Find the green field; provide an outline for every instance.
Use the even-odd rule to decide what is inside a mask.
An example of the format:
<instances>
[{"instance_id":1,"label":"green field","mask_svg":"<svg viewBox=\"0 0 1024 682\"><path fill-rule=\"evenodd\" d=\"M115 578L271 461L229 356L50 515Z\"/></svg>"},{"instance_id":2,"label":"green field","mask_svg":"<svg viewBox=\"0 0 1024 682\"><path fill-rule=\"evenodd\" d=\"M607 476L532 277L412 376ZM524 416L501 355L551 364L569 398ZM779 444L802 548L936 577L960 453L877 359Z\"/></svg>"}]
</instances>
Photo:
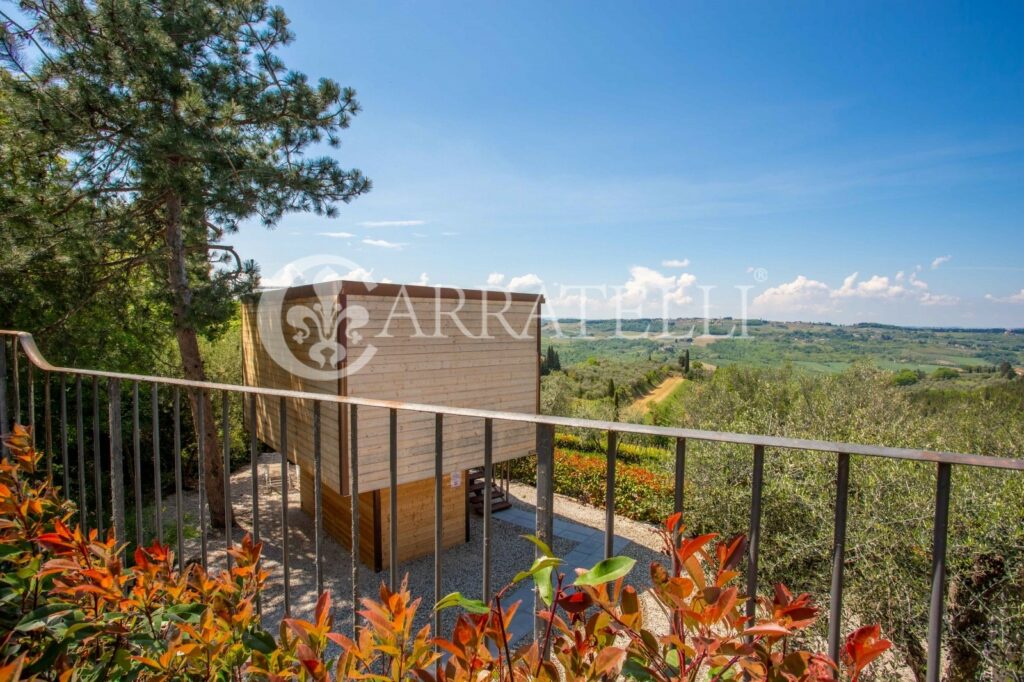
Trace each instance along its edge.
<instances>
[{"instance_id":1,"label":"green field","mask_svg":"<svg viewBox=\"0 0 1024 682\"><path fill-rule=\"evenodd\" d=\"M692 359L718 366L734 364L756 367L778 367L788 365L815 373L832 373L845 370L856 362L866 361L882 369L896 370L906 368L929 373L942 366L963 370L993 367L1005 361L1016 367L1024 366L1024 330L980 329L975 330L911 328L866 324L844 326L828 324L749 321L745 338L740 336L739 323L726 319L713 321L709 326L712 334L726 336L735 325L735 334L732 338L693 339L660 337L665 328L661 320L631 320L622 322L622 336L615 336L615 321L594 321L586 323L587 338L579 338L579 322L560 321L561 338L550 321L544 328L544 343L555 345L565 366L596 358L673 362L688 348ZM704 328L701 320L673 320L668 327L670 334L681 337L694 326L698 335Z\"/></svg>"}]
</instances>

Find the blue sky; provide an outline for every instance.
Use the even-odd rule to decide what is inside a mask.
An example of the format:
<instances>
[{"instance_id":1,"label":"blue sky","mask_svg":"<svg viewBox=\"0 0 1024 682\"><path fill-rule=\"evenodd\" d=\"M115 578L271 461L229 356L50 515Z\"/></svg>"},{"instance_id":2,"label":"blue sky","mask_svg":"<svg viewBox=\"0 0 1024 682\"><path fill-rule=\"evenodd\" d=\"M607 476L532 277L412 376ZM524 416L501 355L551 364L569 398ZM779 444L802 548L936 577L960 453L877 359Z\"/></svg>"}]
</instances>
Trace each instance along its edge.
<instances>
[{"instance_id":1,"label":"blue sky","mask_svg":"<svg viewBox=\"0 0 1024 682\"><path fill-rule=\"evenodd\" d=\"M1024 5L912 3L312 2L283 2L298 38L284 53L288 66L356 88L363 108L334 154L347 166L361 168L375 184L373 192L342 208L337 219L291 214L272 232L251 224L233 239L243 256L256 259L268 281L286 281L289 261L327 254L342 256L359 265L355 277L476 287L488 284L543 290L562 317L579 314L573 292L562 285L607 285L606 296L592 290L588 316L661 312L655 291L668 290L670 314L702 314L706 286L712 314L738 314L744 285L751 314L776 319L886 322L913 325L1024 326L1024 71Z\"/></svg>"}]
</instances>

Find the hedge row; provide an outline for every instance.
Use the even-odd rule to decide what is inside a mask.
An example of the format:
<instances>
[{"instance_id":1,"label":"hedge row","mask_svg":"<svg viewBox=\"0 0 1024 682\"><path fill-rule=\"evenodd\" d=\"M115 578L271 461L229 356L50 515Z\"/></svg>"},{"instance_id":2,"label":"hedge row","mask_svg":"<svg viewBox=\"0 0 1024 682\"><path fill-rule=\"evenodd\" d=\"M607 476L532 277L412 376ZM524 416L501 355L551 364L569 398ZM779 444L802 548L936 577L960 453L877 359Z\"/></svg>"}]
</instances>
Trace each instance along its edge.
<instances>
[{"instance_id":1,"label":"hedge row","mask_svg":"<svg viewBox=\"0 0 1024 682\"><path fill-rule=\"evenodd\" d=\"M616 468L615 505L617 514L643 522L658 523L673 512L674 491L671 476L660 474L638 466L619 463ZM598 507L604 507L606 483L606 466L604 458L556 447L554 479L555 492ZM532 456L511 462L511 475L515 480L536 484L536 458Z\"/></svg>"}]
</instances>

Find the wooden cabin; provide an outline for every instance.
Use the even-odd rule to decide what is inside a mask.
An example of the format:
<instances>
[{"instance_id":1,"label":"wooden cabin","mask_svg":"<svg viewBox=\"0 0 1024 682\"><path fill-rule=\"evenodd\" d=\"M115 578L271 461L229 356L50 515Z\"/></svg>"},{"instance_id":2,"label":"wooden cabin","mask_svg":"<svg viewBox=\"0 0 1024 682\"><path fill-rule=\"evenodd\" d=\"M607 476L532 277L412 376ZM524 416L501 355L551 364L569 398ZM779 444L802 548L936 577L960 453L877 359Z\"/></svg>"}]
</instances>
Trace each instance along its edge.
<instances>
[{"instance_id":1,"label":"wooden cabin","mask_svg":"<svg viewBox=\"0 0 1024 682\"><path fill-rule=\"evenodd\" d=\"M540 327L542 296L505 292L341 281L261 292L243 305L244 382L248 385L409 402L534 413L539 411ZM433 414L398 411L398 561L407 561L433 552L435 439ZM358 407L357 452L360 523L359 554L362 562L378 571L389 563L389 411L381 408ZM467 470L484 465L484 420L445 416L443 431L443 538L445 548L468 540ZM350 548L349 419L348 406L321 404L321 462L325 531ZM313 408L311 401L287 400L286 440L281 439L280 399L257 399L256 434L299 466L302 509L313 514ZM493 463L525 456L534 448L535 432L531 424L493 422Z\"/></svg>"}]
</instances>

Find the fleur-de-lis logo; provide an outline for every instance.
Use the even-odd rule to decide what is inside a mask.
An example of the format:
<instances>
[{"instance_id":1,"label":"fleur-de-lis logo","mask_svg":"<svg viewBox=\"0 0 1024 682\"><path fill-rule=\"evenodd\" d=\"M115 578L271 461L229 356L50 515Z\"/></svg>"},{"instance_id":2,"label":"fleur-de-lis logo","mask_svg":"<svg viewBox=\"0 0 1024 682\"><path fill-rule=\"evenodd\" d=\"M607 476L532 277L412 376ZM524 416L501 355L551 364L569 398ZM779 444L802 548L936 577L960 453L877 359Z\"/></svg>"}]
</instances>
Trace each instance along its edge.
<instances>
[{"instance_id":1,"label":"fleur-de-lis logo","mask_svg":"<svg viewBox=\"0 0 1024 682\"><path fill-rule=\"evenodd\" d=\"M312 284L313 294L289 301L288 288L268 289L261 294L256 315L260 340L263 348L277 364L295 376L318 381L329 380L356 373L375 356L377 348L365 340L358 330L369 323L369 311L361 305L340 306L337 282L345 277L337 273L366 272L356 264L337 256L312 256L289 263L272 279L286 279L290 286L319 282L324 284ZM366 284L371 290L374 284ZM344 339L339 336L343 329Z\"/></svg>"},{"instance_id":2,"label":"fleur-de-lis logo","mask_svg":"<svg viewBox=\"0 0 1024 682\"><path fill-rule=\"evenodd\" d=\"M368 312L361 306L353 306L343 309L336 298L321 298L311 305L294 305L285 313L288 326L296 330L292 336L293 341L302 346L316 333L316 338L307 351L308 358L322 368L327 367L333 369L339 367L346 356L346 345L338 340L340 325L346 320L346 334L348 342L358 344L363 338L356 329L365 326L368 320Z\"/></svg>"}]
</instances>

